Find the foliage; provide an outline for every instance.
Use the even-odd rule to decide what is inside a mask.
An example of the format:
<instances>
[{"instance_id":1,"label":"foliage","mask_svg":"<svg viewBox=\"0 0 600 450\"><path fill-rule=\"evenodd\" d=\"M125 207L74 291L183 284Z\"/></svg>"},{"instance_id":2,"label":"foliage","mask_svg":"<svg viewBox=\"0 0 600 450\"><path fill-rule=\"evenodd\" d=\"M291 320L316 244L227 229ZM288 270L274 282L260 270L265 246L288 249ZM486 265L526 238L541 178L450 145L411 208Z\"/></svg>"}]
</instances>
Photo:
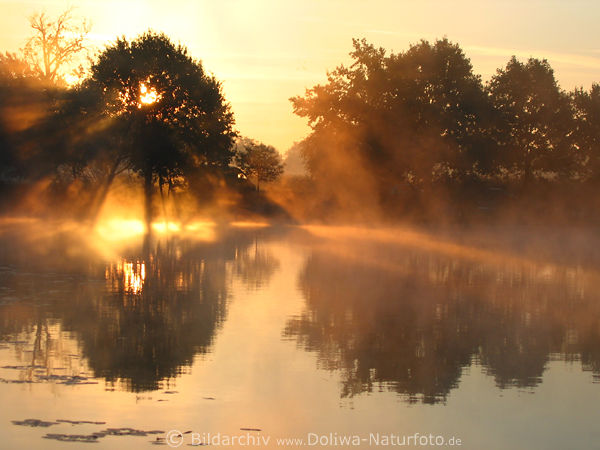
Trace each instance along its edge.
<instances>
[{"instance_id":1,"label":"foliage","mask_svg":"<svg viewBox=\"0 0 600 450\"><path fill-rule=\"evenodd\" d=\"M387 54L385 49L354 39L351 66L340 66L328 74L327 83L308 89L304 95L290 99L296 114L307 119L313 132L299 144L312 179L325 200L334 204L355 204L347 197L358 198L361 204L423 204L423 198L440 200L439 186L454 187L456 193L465 192L490 183L505 184L518 179L524 187L528 181L575 180L599 179L600 164L599 147L600 87L595 84L589 92L580 88L569 94L560 89L548 61L530 58L526 63L513 58L484 86L460 47L445 39L433 42L421 41L403 52Z\"/></svg>"},{"instance_id":2,"label":"foliage","mask_svg":"<svg viewBox=\"0 0 600 450\"><path fill-rule=\"evenodd\" d=\"M64 77L77 56L86 50L85 38L90 28L87 22L76 23L70 8L55 19L51 19L43 12L32 15L29 21L34 33L27 41L20 53L8 53L0 54L0 130L1 164L0 173L3 179L17 182L38 180L55 172L56 168L63 165L65 149L54 140L57 136L57 118L54 114L60 99L65 92L66 84ZM69 121L62 125L69 127L74 124Z\"/></svg>"}]
</instances>

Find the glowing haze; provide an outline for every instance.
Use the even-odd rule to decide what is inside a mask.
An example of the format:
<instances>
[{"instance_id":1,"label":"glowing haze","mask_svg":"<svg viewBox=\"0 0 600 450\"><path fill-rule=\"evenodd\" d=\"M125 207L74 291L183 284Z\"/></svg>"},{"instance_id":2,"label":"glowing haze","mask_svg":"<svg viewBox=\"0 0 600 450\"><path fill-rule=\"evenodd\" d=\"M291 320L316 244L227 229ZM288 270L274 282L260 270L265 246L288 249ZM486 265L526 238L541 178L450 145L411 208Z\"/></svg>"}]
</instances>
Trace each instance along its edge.
<instances>
[{"instance_id":1,"label":"glowing haze","mask_svg":"<svg viewBox=\"0 0 600 450\"><path fill-rule=\"evenodd\" d=\"M522 2L510 1L412 1L384 0L368 2L361 0L224 0L220 1L188 0L108 1L80 0L76 1L0 1L0 50L16 51L30 34L28 16L43 9L52 17L75 4L74 16L92 20L91 42L97 50L118 36L134 37L149 28L160 31L187 46L193 56L202 60L206 69L223 82L224 91L234 110L238 129L242 134L275 146L282 152L309 133L305 121L293 115L288 97L303 94L305 89L326 80L326 72L347 61L353 37L364 37L373 44L397 52L405 49L422 38L430 40L446 36L461 46L473 63L475 71L487 79L514 54L519 58L535 57L548 59L563 89L581 86L588 89L593 81L599 81L600 65L599 30L595 23L600 11L600 4L590 0L575 0L568 2L552 0Z\"/></svg>"}]
</instances>

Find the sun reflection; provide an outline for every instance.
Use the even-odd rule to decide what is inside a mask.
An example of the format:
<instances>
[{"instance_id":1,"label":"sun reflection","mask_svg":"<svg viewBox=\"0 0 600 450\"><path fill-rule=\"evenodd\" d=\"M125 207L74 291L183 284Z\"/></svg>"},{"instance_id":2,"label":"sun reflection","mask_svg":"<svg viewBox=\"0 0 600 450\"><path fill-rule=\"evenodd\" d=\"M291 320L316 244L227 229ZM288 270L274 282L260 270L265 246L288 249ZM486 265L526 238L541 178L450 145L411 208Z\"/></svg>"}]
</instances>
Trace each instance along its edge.
<instances>
[{"instance_id":1,"label":"sun reflection","mask_svg":"<svg viewBox=\"0 0 600 450\"><path fill-rule=\"evenodd\" d=\"M138 294L142 292L143 287L146 276L146 263L138 261L134 263L123 260L115 265L111 265L106 271L106 279L116 284L112 289L122 289L125 293Z\"/></svg>"},{"instance_id":2,"label":"sun reflection","mask_svg":"<svg viewBox=\"0 0 600 450\"><path fill-rule=\"evenodd\" d=\"M159 98L157 91L153 88L148 88L144 83L140 83L140 103L146 105L151 104L156 102ZM141 107L141 105L138 106Z\"/></svg>"}]
</instances>

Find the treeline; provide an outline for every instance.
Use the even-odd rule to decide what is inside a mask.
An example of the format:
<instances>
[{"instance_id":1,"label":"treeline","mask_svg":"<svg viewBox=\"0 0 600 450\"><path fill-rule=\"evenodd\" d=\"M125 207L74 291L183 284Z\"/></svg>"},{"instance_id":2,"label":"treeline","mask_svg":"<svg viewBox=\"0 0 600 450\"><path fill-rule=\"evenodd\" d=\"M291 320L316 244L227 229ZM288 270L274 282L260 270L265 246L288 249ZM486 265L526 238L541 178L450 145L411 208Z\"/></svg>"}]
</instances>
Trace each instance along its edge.
<instances>
[{"instance_id":1,"label":"treeline","mask_svg":"<svg viewBox=\"0 0 600 450\"><path fill-rule=\"evenodd\" d=\"M589 221L595 206L594 192L600 181L600 85L594 84L589 91L580 88L567 92L560 89L548 61L531 58L524 63L514 57L486 83L474 72L470 61L458 45L444 39L433 42L422 41L403 52L390 54L362 40L353 40L352 65L338 67L328 75L327 83L307 90L305 94L291 99L296 114L307 119L313 131L300 145L313 185L314 202L307 212L319 215L321 210L345 211L350 218L368 218L374 215L401 218L466 220L470 217L500 217L512 213L517 219L553 216L557 219Z\"/></svg>"},{"instance_id":2,"label":"treeline","mask_svg":"<svg viewBox=\"0 0 600 450\"><path fill-rule=\"evenodd\" d=\"M33 16L32 25L47 27L44 36L59 36L57 46L40 38L28 41L29 49L21 54L0 54L0 202L5 211L44 209L94 221L115 181L135 186L141 193L147 221L159 213L166 215L165 199L171 199L170 215L195 214L199 203L216 212L231 208L257 214L285 214L276 202L299 220L372 220L464 221L484 219L546 220L587 223L600 220L600 202L594 194L600 183L600 84L567 92L560 88L547 61L532 58L523 63L514 57L485 84L460 47L448 40L422 41L402 53L389 53L362 40L355 40L351 66L341 66L329 73L327 83L308 89L305 94L291 99L295 113L307 119L313 131L298 146L310 175L306 178L293 178L269 188L263 193L264 182L277 180L284 168L275 148L238 136L230 106L223 95L220 82L206 73L201 63L164 35L149 32L131 41L121 38L98 54L88 71L79 71L79 83L65 84L64 67L44 66L38 56L62 49L70 34L59 35L58 22Z\"/></svg>"}]
</instances>

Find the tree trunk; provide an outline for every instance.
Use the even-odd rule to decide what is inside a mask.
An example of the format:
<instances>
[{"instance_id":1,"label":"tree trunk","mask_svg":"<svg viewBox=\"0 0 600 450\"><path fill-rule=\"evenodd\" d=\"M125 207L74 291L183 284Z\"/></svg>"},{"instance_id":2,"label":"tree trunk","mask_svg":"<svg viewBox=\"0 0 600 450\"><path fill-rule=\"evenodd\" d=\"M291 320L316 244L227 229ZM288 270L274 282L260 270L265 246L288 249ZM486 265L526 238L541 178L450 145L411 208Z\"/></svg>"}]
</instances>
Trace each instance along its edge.
<instances>
[{"instance_id":1,"label":"tree trunk","mask_svg":"<svg viewBox=\"0 0 600 450\"><path fill-rule=\"evenodd\" d=\"M101 188L100 193L95 195L92 201L90 219L92 226L96 224L102 207L108 195L108 193L117 174L118 166L121 163L118 160L112 167L103 184Z\"/></svg>"},{"instance_id":2,"label":"tree trunk","mask_svg":"<svg viewBox=\"0 0 600 450\"><path fill-rule=\"evenodd\" d=\"M533 179L533 157L530 149L525 153L524 170L522 185L524 188L529 187Z\"/></svg>"},{"instance_id":3,"label":"tree trunk","mask_svg":"<svg viewBox=\"0 0 600 450\"><path fill-rule=\"evenodd\" d=\"M153 182L153 173L150 168L146 168L144 172L144 206L146 230L148 234L151 232L152 214L152 204Z\"/></svg>"}]
</instances>

